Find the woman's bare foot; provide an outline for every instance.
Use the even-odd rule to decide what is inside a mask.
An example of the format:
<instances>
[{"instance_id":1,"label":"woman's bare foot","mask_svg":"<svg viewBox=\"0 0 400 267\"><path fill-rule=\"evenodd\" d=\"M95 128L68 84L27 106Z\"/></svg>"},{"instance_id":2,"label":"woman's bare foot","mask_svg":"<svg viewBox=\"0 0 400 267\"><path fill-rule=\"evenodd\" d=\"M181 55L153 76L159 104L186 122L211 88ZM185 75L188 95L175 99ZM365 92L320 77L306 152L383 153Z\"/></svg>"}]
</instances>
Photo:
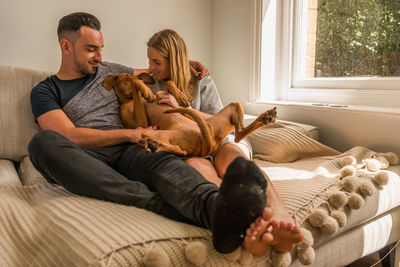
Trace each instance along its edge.
<instances>
[{"instance_id":1,"label":"woman's bare foot","mask_svg":"<svg viewBox=\"0 0 400 267\"><path fill-rule=\"evenodd\" d=\"M281 221L271 220L269 225L272 227L271 233L273 237L273 241L269 244L274 248L274 250L281 253L288 252L292 250L296 244L302 241L304 237L304 235L299 227L291 222L287 222Z\"/></svg>"},{"instance_id":2,"label":"woman's bare foot","mask_svg":"<svg viewBox=\"0 0 400 267\"><path fill-rule=\"evenodd\" d=\"M272 209L267 207L266 207L263 212L262 216L258 217L256 221L250 225L246 232L246 236L245 237L243 243L244 248L254 255L259 256L267 252L268 249L274 238L270 231L272 230L272 227L269 227L270 220L272 219Z\"/></svg>"}]
</instances>

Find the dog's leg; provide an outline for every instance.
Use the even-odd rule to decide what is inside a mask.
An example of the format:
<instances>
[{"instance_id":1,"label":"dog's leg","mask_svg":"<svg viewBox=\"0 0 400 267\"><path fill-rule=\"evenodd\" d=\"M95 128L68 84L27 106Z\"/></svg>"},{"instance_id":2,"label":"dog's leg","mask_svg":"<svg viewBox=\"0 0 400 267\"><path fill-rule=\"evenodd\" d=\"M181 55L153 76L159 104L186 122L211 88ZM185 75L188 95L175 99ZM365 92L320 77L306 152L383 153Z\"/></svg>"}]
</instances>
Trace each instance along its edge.
<instances>
[{"instance_id":1,"label":"dog's leg","mask_svg":"<svg viewBox=\"0 0 400 267\"><path fill-rule=\"evenodd\" d=\"M146 152L166 152L177 155L181 156L185 156L187 155L187 151L183 150L177 145L173 145L169 143L162 142L158 142L153 139L152 138L143 136L143 138L138 141L138 144L141 145Z\"/></svg>"},{"instance_id":2,"label":"dog's leg","mask_svg":"<svg viewBox=\"0 0 400 267\"><path fill-rule=\"evenodd\" d=\"M275 121L276 115L276 107L263 113L253 122L249 126L245 127L243 120L244 113L242 107L240 103L230 103L214 116L208 119L207 118L207 123L213 130L215 140L217 144L227 135L235 129L235 142L238 142L253 132L257 129L271 122Z\"/></svg>"},{"instance_id":3,"label":"dog's leg","mask_svg":"<svg viewBox=\"0 0 400 267\"><path fill-rule=\"evenodd\" d=\"M181 107L187 107L189 106L189 102L187 98L183 92L177 88L174 82L170 80L166 82L165 81L165 85L167 89L167 90L170 94L174 96L178 103Z\"/></svg>"},{"instance_id":4,"label":"dog's leg","mask_svg":"<svg viewBox=\"0 0 400 267\"><path fill-rule=\"evenodd\" d=\"M142 80L138 79L137 79L133 82L137 90L140 91L141 95L146 99L146 101L150 103L155 101L156 98L149 87L145 85L145 84Z\"/></svg>"},{"instance_id":5,"label":"dog's leg","mask_svg":"<svg viewBox=\"0 0 400 267\"><path fill-rule=\"evenodd\" d=\"M132 127L129 128L134 128L141 127L146 128L150 125L149 121L144 104L142 98L139 93L136 84L133 84L132 89L133 100L132 101L132 116L133 114Z\"/></svg>"},{"instance_id":6,"label":"dog's leg","mask_svg":"<svg viewBox=\"0 0 400 267\"><path fill-rule=\"evenodd\" d=\"M270 123L274 122L277 116L276 107L273 108L259 115L251 124L246 127L244 127L243 116L243 110L240 108L242 114L237 114L232 117L232 123L235 127L235 142L238 142L259 128Z\"/></svg>"}]
</instances>

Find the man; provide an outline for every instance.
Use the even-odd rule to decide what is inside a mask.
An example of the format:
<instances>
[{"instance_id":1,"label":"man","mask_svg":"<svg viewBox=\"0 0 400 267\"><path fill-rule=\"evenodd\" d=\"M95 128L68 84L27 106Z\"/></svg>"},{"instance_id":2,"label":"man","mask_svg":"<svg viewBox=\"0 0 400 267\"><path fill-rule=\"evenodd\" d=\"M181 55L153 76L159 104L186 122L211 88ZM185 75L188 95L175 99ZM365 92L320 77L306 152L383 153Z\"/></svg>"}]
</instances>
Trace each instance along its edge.
<instances>
[{"instance_id":1,"label":"man","mask_svg":"<svg viewBox=\"0 0 400 267\"><path fill-rule=\"evenodd\" d=\"M223 253L233 252L241 243L246 229L257 217L262 215L265 205L266 181L254 163L240 157L235 160L227 171L220 189L216 185L206 181L199 173L176 156L165 153L145 153L136 142L143 132L156 130L151 128L124 129L119 114L119 104L114 91L107 91L101 85L106 76L124 72L138 74L140 70L102 61L103 38L98 19L92 15L79 12L65 16L59 21L58 35L62 56L61 65L59 71L34 87L31 94L32 111L42 131L34 136L28 147L30 158L34 165L48 181L59 184L73 193L146 209L175 220L190 222L210 229L213 234L213 242L216 249Z\"/></svg>"}]
</instances>

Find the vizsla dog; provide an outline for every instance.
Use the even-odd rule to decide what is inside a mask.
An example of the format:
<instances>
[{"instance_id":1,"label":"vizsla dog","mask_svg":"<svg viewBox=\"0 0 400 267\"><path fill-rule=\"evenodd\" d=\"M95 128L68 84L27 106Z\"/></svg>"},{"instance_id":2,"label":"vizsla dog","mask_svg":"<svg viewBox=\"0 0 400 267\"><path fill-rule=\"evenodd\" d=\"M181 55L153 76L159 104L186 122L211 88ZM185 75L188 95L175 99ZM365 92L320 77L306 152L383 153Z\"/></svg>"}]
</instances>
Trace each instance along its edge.
<instances>
[{"instance_id":1,"label":"vizsla dog","mask_svg":"<svg viewBox=\"0 0 400 267\"><path fill-rule=\"evenodd\" d=\"M245 127L243 121L243 110L240 103L232 103L228 105L215 115L205 120L198 111L188 108L189 103L184 95L175 85L172 81L167 81L166 86L169 93L175 97L181 108L172 108L166 105L153 104L155 97L150 88L145 83L152 84L154 81L151 76L145 73L137 76L132 74L123 73L107 77L103 82L103 86L108 90L114 89L120 102L120 111L123 123L126 128L147 127L151 125L158 125L160 130L142 134L142 138L138 143L148 151L154 152L159 151L164 151L178 155L185 156L203 156L211 154L216 150L226 136L235 129L235 142L238 142L259 128L269 123L274 122L277 114L276 107L263 113L253 122L249 126Z\"/></svg>"}]
</instances>

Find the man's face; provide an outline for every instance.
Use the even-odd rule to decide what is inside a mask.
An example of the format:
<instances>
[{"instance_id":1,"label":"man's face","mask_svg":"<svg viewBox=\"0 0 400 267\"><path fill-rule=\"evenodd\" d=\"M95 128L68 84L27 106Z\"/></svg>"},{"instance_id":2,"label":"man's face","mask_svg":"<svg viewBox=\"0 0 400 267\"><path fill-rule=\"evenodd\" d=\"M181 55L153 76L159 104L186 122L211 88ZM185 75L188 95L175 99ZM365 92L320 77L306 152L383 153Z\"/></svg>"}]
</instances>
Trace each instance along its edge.
<instances>
[{"instance_id":1,"label":"man's face","mask_svg":"<svg viewBox=\"0 0 400 267\"><path fill-rule=\"evenodd\" d=\"M167 59L162 56L158 51L151 47L147 47L147 54L149 61L149 67L148 67L151 73L153 74L153 78L156 80L163 80L170 79L170 65Z\"/></svg>"},{"instance_id":2,"label":"man's face","mask_svg":"<svg viewBox=\"0 0 400 267\"><path fill-rule=\"evenodd\" d=\"M103 40L103 36L101 32L86 26L82 26L80 29L80 33L79 36L75 42L73 42L73 62L76 73L77 72L84 75L95 74L98 64L98 63L102 62L102 49L104 45Z\"/></svg>"}]
</instances>

